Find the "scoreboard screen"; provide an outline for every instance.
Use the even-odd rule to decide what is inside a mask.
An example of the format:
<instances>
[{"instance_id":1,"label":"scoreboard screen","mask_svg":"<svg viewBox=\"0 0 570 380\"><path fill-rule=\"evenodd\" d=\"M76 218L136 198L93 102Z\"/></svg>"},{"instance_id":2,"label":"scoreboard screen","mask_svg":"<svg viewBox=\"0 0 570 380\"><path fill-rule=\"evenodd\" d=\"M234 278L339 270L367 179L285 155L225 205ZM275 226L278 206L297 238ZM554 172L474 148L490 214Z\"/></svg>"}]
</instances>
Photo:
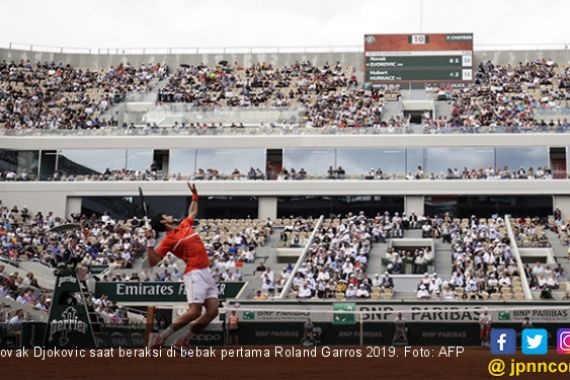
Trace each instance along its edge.
<instances>
[{"instance_id":1,"label":"scoreboard screen","mask_svg":"<svg viewBox=\"0 0 570 380\"><path fill-rule=\"evenodd\" d=\"M364 60L365 82L376 83L429 82L471 82L473 78L473 34L469 33L461 34L403 34L381 35L365 35L365 55Z\"/></svg>"}]
</instances>

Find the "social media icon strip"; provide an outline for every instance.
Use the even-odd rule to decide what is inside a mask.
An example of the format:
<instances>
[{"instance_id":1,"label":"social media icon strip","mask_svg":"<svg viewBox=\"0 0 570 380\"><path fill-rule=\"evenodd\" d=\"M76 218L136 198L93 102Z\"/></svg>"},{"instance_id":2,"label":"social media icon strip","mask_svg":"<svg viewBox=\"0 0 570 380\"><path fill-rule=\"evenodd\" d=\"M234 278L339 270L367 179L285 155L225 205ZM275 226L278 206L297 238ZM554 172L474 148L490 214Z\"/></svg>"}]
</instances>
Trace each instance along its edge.
<instances>
[{"instance_id":1,"label":"social media icon strip","mask_svg":"<svg viewBox=\"0 0 570 380\"><path fill-rule=\"evenodd\" d=\"M548 349L548 332L544 329L524 329L522 333L521 341L522 349L523 354L528 355L543 355L547 353Z\"/></svg>"},{"instance_id":2,"label":"social media icon strip","mask_svg":"<svg viewBox=\"0 0 570 380\"><path fill-rule=\"evenodd\" d=\"M570 328L559 328L557 331L557 352L560 354L570 354Z\"/></svg>"},{"instance_id":3,"label":"social media icon strip","mask_svg":"<svg viewBox=\"0 0 570 380\"><path fill-rule=\"evenodd\" d=\"M513 329L496 329L492 328L491 331L490 343L491 347L491 353L494 355L512 355L516 353L516 331Z\"/></svg>"}]
</instances>

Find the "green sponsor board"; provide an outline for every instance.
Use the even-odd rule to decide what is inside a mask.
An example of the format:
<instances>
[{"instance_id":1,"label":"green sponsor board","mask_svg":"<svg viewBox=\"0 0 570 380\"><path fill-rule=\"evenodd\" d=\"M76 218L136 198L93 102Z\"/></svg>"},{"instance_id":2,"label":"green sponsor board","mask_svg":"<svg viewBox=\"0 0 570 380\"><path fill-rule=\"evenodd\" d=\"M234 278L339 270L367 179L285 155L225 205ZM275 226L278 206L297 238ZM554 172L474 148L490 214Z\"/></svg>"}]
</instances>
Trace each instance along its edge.
<instances>
[{"instance_id":1,"label":"green sponsor board","mask_svg":"<svg viewBox=\"0 0 570 380\"><path fill-rule=\"evenodd\" d=\"M351 313L333 313L333 324L340 325L349 325L357 323L355 319L355 314ZM356 303L333 303L333 311L356 311Z\"/></svg>"},{"instance_id":2,"label":"green sponsor board","mask_svg":"<svg viewBox=\"0 0 570 380\"><path fill-rule=\"evenodd\" d=\"M184 284L180 282L97 282L95 290L96 298L104 294L108 296L109 300L116 302L129 302L133 303L137 302L146 304L154 302L182 302L186 303L187 299ZM225 282L218 283L219 299L235 298L239 293L245 284L245 282Z\"/></svg>"},{"instance_id":3,"label":"green sponsor board","mask_svg":"<svg viewBox=\"0 0 570 380\"><path fill-rule=\"evenodd\" d=\"M47 347L66 348L89 348L94 346L94 337L88 313L78 279L73 271L60 271L57 277L50 309L46 334L45 344Z\"/></svg>"},{"instance_id":4,"label":"green sponsor board","mask_svg":"<svg viewBox=\"0 0 570 380\"><path fill-rule=\"evenodd\" d=\"M507 321L511 320L511 316L509 312L505 311L500 311L498 315L498 319L501 321Z\"/></svg>"},{"instance_id":5,"label":"green sponsor board","mask_svg":"<svg viewBox=\"0 0 570 380\"><path fill-rule=\"evenodd\" d=\"M410 345L480 345L480 330L478 323L460 324L448 323L444 324L432 323L419 323L407 325L407 337ZM244 322L239 325L239 343L245 345L293 345L302 343L304 338L303 322ZM333 323L315 323L313 330L313 339L315 345L357 345L361 342L359 325L341 325ZM394 324L386 322L364 323L362 332L363 336L361 343L375 345L391 345L394 341Z\"/></svg>"}]
</instances>

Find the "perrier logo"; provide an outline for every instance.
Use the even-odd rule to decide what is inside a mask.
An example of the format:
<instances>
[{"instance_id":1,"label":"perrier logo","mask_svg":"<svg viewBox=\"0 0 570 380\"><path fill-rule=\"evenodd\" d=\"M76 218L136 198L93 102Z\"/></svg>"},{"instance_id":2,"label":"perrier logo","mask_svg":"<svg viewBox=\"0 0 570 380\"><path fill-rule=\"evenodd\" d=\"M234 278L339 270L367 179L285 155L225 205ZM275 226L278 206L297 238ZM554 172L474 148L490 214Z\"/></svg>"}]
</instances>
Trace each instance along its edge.
<instances>
[{"instance_id":1,"label":"perrier logo","mask_svg":"<svg viewBox=\"0 0 570 380\"><path fill-rule=\"evenodd\" d=\"M501 311L500 313L499 311L499 315L498 317L500 321L507 321L511 320L511 317L510 312L505 311Z\"/></svg>"},{"instance_id":2,"label":"perrier logo","mask_svg":"<svg viewBox=\"0 0 570 380\"><path fill-rule=\"evenodd\" d=\"M81 334L86 334L88 326L85 322L81 321L78 317L74 307L67 307L62 313L60 320L52 320L50 323L48 341L52 342L55 338L55 334L60 333L59 342L60 347L66 346L70 341L68 334L71 332L77 332Z\"/></svg>"}]
</instances>

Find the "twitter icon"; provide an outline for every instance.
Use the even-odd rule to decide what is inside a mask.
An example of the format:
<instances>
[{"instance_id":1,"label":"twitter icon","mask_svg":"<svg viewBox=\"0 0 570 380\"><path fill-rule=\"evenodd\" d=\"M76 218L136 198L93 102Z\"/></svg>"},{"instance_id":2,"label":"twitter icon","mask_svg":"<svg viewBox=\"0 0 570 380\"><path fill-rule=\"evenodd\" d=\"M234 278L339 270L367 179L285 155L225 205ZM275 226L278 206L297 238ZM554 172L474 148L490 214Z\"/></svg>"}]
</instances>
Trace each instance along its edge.
<instances>
[{"instance_id":1,"label":"twitter icon","mask_svg":"<svg viewBox=\"0 0 570 380\"><path fill-rule=\"evenodd\" d=\"M524 329L522 333L522 353L526 355L542 355L547 353L548 349L548 332L544 329Z\"/></svg>"}]
</instances>

